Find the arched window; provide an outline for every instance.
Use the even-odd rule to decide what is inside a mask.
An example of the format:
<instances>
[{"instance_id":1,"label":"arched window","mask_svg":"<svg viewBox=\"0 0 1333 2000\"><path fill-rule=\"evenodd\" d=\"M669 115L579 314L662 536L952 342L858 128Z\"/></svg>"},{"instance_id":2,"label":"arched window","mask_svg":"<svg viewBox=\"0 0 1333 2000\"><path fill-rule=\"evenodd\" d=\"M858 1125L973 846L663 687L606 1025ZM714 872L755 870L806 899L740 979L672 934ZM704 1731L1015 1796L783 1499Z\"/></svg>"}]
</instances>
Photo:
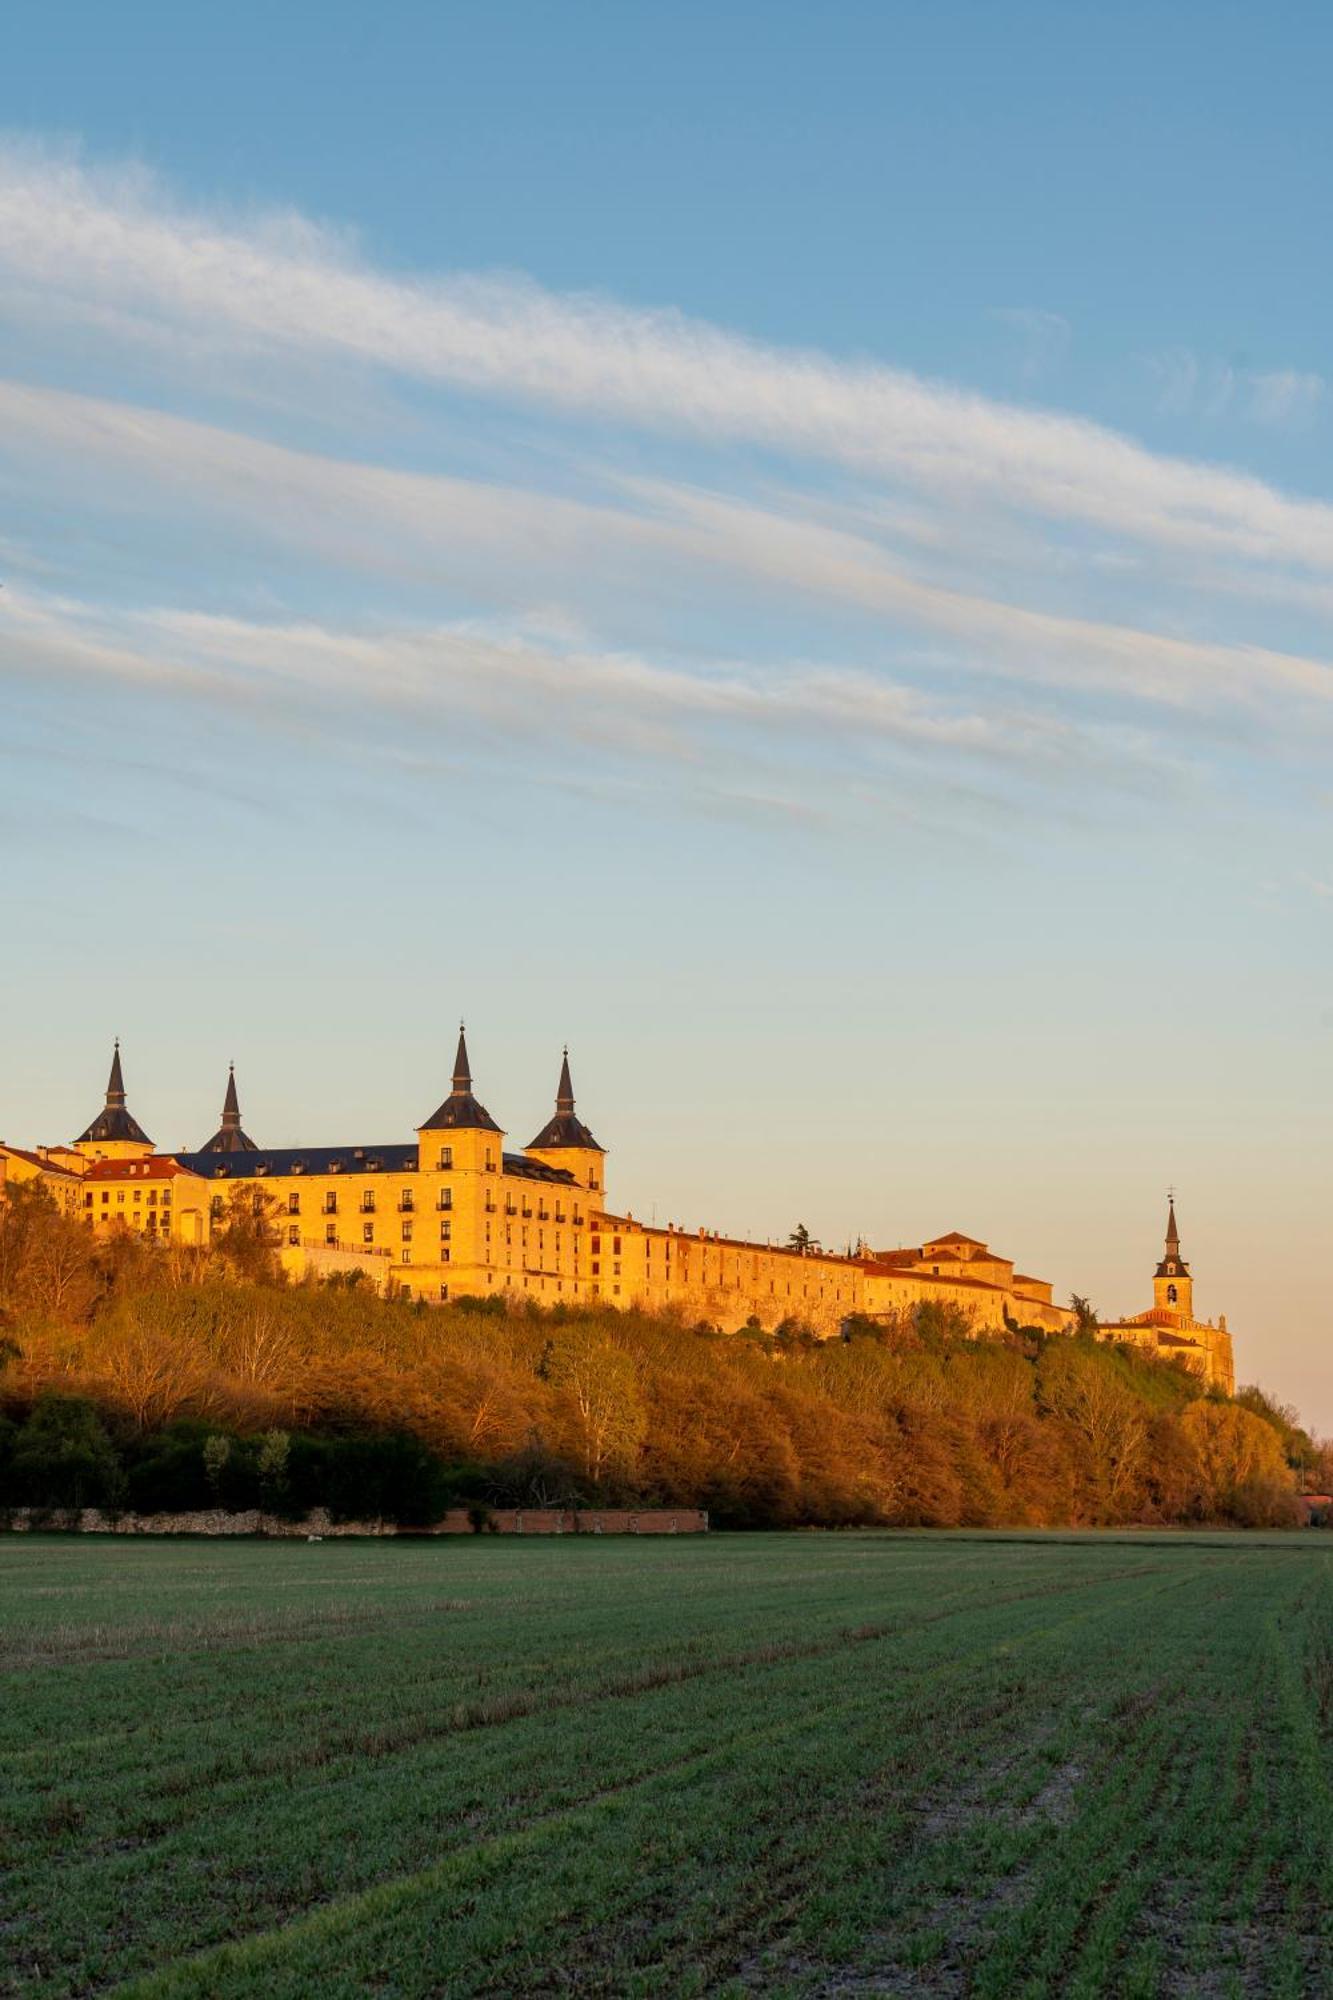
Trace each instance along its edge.
<instances>
[{"instance_id":1,"label":"arched window","mask_svg":"<svg viewBox=\"0 0 1333 2000\"><path fill-rule=\"evenodd\" d=\"M1172 1284L1167 1287L1167 1300L1170 1305L1176 1305L1178 1298L1177 1287Z\"/></svg>"}]
</instances>

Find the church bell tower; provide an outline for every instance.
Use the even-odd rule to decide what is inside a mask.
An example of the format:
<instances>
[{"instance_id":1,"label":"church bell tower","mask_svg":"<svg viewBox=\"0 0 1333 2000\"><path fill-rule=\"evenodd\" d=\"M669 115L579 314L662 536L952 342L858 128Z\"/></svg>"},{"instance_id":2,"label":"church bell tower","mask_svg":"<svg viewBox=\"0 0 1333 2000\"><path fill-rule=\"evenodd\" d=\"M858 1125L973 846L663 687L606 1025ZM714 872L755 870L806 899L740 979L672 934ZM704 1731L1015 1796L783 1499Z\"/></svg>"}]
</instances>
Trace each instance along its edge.
<instances>
[{"instance_id":1,"label":"church bell tower","mask_svg":"<svg viewBox=\"0 0 1333 2000\"><path fill-rule=\"evenodd\" d=\"M1157 1267L1154 1278L1154 1307L1157 1312L1171 1315L1187 1322L1193 1322L1192 1280L1188 1266L1181 1257L1179 1235L1174 1210L1173 1194L1169 1199L1169 1212L1164 1255Z\"/></svg>"}]
</instances>

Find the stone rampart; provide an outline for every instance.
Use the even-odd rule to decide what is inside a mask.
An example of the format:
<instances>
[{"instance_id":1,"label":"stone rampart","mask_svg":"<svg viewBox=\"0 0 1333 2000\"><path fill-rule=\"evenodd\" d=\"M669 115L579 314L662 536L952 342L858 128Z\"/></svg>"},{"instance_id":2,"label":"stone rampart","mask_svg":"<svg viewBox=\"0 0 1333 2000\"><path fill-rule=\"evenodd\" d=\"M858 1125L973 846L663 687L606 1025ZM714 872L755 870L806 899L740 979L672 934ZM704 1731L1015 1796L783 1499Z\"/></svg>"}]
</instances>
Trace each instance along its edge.
<instances>
[{"instance_id":1,"label":"stone rampart","mask_svg":"<svg viewBox=\"0 0 1333 2000\"><path fill-rule=\"evenodd\" d=\"M334 1521L320 1508L301 1520L292 1520L254 1510L236 1512L213 1510L166 1514L105 1513L99 1510L11 1508L0 1512L0 1528L16 1532L61 1532L131 1536L267 1537L288 1539L423 1536L478 1533L525 1534L662 1534L707 1532L709 1519L705 1510L513 1509L484 1510L476 1521L468 1510L454 1508L429 1527L402 1527L386 1520Z\"/></svg>"}]
</instances>

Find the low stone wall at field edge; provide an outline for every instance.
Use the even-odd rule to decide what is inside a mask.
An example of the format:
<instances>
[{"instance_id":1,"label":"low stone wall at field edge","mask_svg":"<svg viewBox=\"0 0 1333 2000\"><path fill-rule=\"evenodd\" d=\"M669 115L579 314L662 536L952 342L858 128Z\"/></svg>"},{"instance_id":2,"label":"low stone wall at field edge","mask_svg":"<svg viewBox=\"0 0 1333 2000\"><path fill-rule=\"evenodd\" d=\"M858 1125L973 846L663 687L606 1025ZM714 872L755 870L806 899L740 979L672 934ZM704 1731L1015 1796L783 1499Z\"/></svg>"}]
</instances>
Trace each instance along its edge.
<instances>
[{"instance_id":1,"label":"low stone wall at field edge","mask_svg":"<svg viewBox=\"0 0 1333 2000\"><path fill-rule=\"evenodd\" d=\"M427 1527L405 1527L379 1520L334 1522L322 1508L296 1521L252 1510L237 1512L214 1510L169 1514L105 1513L99 1510L13 1508L0 1512L0 1528L16 1532L60 1532L119 1535L251 1536L293 1539L416 1536L481 1533L524 1534L662 1534L707 1532L708 1516L704 1510L586 1510L512 1509L486 1510L479 1527L466 1509L452 1509L439 1521Z\"/></svg>"}]
</instances>

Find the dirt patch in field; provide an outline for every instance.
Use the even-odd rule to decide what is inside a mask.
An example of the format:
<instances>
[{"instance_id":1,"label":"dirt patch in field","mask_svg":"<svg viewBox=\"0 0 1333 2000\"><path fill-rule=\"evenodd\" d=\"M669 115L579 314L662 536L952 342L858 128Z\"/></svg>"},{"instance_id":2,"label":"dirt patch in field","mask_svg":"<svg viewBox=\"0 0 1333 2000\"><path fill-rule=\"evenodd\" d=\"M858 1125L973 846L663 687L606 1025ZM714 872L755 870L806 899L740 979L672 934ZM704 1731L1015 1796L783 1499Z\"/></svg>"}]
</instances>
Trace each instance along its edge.
<instances>
[{"instance_id":1,"label":"dirt patch in field","mask_svg":"<svg viewBox=\"0 0 1333 2000\"><path fill-rule=\"evenodd\" d=\"M1313 1995L1328 1992L1329 1941L1318 1932L1294 1925L1283 1894L1276 1884L1268 1890L1247 1921L1218 1920L1201 1923L1191 1917L1191 1890L1168 1882L1139 1913L1135 1935L1152 1939L1161 1955L1158 1990L1163 2000L1232 2000L1236 1992L1262 2000L1286 1982L1279 1977L1279 1958L1287 1961L1282 1971L1288 1973L1292 1956L1299 1970L1299 1991Z\"/></svg>"}]
</instances>

